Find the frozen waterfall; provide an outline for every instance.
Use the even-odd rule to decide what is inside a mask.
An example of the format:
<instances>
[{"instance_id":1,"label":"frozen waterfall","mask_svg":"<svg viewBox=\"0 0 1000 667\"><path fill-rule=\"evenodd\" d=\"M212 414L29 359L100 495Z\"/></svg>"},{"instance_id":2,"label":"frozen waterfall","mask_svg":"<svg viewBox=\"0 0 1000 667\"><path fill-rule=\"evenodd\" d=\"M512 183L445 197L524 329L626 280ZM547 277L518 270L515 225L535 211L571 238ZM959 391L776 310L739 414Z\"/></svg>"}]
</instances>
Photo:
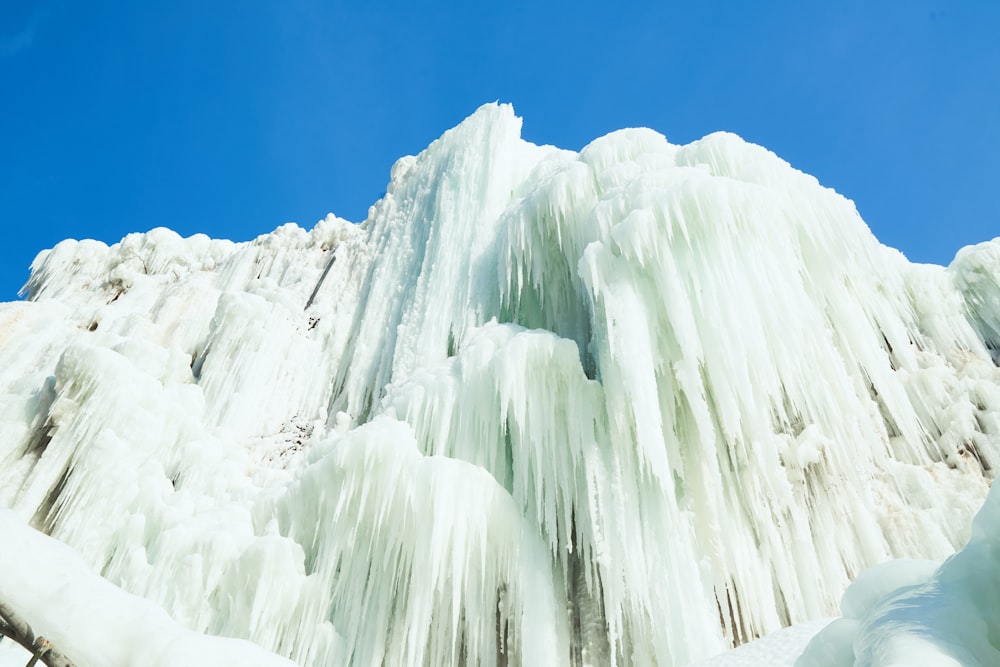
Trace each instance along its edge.
<instances>
[{"instance_id":1,"label":"frozen waterfall","mask_svg":"<svg viewBox=\"0 0 1000 667\"><path fill-rule=\"evenodd\" d=\"M874 238L850 202L762 148L721 132L682 147L647 129L622 130L596 140L578 153L525 142L511 107L487 104L420 154L397 161L386 193L360 226L329 216L308 232L290 223L248 244L180 236L162 228L115 243L65 241L35 259L24 302L0 304L0 508L0 600L28 600L36 589L14 573L50 562L6 545L29 540L25 523L72 548L78 565L162 614L199 643L209 634L244 639L301 665L685 665L789 625L835 615L844 589L862 570L892 558L942 560L964 544L1000 459L1000 240L963 250L949 268L913 264ZM86 616L28 604L32 625L60 637L64 654L93 655ZM134 641L103 664L216 664L197 648L151 657ZM88 592L96 611L105 598Z\"/></svg>"}]
</instances>

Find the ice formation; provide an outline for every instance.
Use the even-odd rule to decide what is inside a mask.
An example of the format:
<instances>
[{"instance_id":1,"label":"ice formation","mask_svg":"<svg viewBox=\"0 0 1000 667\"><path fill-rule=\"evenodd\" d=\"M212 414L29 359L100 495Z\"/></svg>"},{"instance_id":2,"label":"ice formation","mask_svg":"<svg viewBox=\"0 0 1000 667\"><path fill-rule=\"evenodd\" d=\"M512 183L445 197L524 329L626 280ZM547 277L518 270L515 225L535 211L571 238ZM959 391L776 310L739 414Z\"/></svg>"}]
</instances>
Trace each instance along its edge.
<instances>
[{"instance_id":1,"label":"ice formation","mask_svg":"<svg viewBox=\"0 0 1000 667\"><path fill-rule=\"evenodd\" d=\"M129 667L140 664L150 667L193 667L199 665L252 665L264 667L294 667L293 663L267 652L249 641L207 636L179 626L160 607L145 599L127 594L96 574L68 547L28 527L8 510L0 510L0 530L4 550L17 554L3 559L4 568L0 578L0 593L5 604L20 614L45 619L47 638L57 646L68 645L74 648L73 661L77 666ZM26 665L19 651L10 655L10 662L0 655L0 664Z\"/></svg>"},{"instance_id":2,"label":"ice formation","mask_svg":"<svg viewBox=\"0 0 1000 667\"><path fill-rule=\"evenodd\" d=\"M924 667L983 667L1000 664L1000 608L997 604L1000 592L1000 486L990 493L974 522L972 538L966 546L938 567L933 561L890 561L865 572L847 589L841 604L843 618L836 620L816 635L796 663L796 667L850 667L857 664L874 667L901 667L905 665L920 665Z\"/></svg>"},{"instance_id":3,"label":"ice formation","mask_svg":"<svg viewBox=\"0 0 1000 667\"><path fill-rule=\"evenodd\" d=\"M0 527L17 535L27 523L71 547L95 574L165 611L174 623L198 633L245 639L302 665L685 665L791 624L832 616L848 583L863 569L891 558L943 559L964 544L1000 459L1000 239L963 251L949 268L914 264L875 240L850 202L765 150L724 132L678 147L650 129L623 130L598 139L578 153L525 143L510 106L486 105L419 155L396 163L386 193L360 226L329 216L308 232L290 224L247 244L179 236L165 229L129 236L114 246L69 240L37 256L23 302L0 305L0 507L11 508ZM86 627L32 608L38 631L62 633L66 655L86 649ZM0 576L0 596L26 584ZM0 573L20 555L7 548L0 553Z\"/></svg>"}]
</instances>

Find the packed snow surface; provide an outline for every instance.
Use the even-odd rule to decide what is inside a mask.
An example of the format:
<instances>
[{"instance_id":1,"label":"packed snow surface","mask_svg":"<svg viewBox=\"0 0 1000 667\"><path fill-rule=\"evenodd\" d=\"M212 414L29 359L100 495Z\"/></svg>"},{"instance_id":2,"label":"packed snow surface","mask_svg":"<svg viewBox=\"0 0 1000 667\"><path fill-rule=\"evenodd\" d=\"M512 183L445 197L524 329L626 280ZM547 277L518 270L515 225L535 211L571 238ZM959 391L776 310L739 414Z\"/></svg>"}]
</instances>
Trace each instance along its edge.
<instances>
[{"instance_id":1,"label":"packed snow surface","mask_svg":"<svg viewBox=\"0 0 1000 667\"><path fill-rule=\"evenodd\" d=\"M396 163L386 193L360 226L329 216L308 232L290 223L248 244L180 236L161 228L114 244L66 241L36 258L24 301L0 306L0 508L0 594L23 605L26 619L80 665L94 664L99 625L136 614L143 619L101 664L177 664L167 655L155 663L139 634L183 636L191 650L222 650L209 635L242 639L301 665L687 665L788 626L837 615L844 589L865 569L893 558L940 561L965 544L1000 458L1000 239L963 250L949 268L912 264L874 238L851 203L763 149L721 132L682 147L645 128L614 132L575 152L525 143L510 106L486 105L419 155ZM890 565L897 592L861 582L845 600L844 614L811 645L860 647L859 664L913 664L874 657L955 641L975 643L954 664L994 664L1000 621L982 600L1000 584L998 503L979 517L971 546L941 566ZM94 590L91 619L39 602L64 559L68 592ZM937 634L912 629L923 603L977 620ZM812 623L769 645L790 647L769 664L790 664L819 624ZM967 571L993 587L978 592ZM27 524L64 544L30 533Z\"/></svg>"}]
</instances>

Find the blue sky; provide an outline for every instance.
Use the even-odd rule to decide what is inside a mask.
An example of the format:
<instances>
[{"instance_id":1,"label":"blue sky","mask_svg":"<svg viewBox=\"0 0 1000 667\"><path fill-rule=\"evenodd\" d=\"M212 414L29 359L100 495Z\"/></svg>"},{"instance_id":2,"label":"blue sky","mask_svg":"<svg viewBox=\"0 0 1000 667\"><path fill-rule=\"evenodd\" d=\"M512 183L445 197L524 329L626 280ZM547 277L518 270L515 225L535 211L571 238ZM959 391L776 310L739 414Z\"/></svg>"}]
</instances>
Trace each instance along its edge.
<instances>
[{"instance_id":1,"label":"blue sky","mask_svg":"<svg viewBox=\"0 0 1000 667\"><path fill-rule=\"evenodd\" d=\"M632 2L349 3L313 0L172 0L168 2L5 0L0 9L0 215L6 233L0 265L0 300L14 299L35 253L67 237L116 241L127 233L165 225L182 233L248 240L289 220L308 228L329 211L358 222L384 190L391 164L401 155L415 153L486 101L510 101L524 120L525 139L575 149L612 130L629 126L650 126L680 144L716 130L731 130L770 149L853 200L878 237L916 261L947 263L960 246L1000 236L1000 2L919 0Z\"/></svg>"}]
</instances>

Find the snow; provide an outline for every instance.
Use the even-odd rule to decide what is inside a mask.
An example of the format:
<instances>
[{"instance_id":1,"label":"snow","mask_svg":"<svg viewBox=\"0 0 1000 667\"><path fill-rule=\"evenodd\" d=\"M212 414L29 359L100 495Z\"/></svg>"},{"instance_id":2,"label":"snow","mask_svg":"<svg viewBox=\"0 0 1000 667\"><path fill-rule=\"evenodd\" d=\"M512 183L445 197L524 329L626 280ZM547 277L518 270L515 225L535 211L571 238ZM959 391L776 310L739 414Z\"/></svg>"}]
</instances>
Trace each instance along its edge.
<instances>
[{"instance_id":1,"label":"snow","mask_svg":"<svg viewBox=\"0 0 1000 667\"><path fill-rule=\"evenodd\" d=\"M796 659L800 656L809 641L830 624L831 619L820 619L805 622L779 630L768 635L706 660L697 662L690 667L793 667Z\"/></svg>"},{"instance_id":2,"label":"snow","mask_svg":"<svg viewBox=\"0 0 1000 667\"><path fill-rule=\"evenodd\" d=\"M895 557L940 562L969 540L971 518L986 498L1000 455L1000 239L962 250L949 268L913 264L874 238L851 203L764 149L722 132L681 147L649 129L622 130L596 140L578 153L524 142L510 106L486 105L419 155L398 161L385 194L359 226L329 215L308 232L291 223L246 244L181 236L162 228L114 244L68 240L37 256L23 302L0 305L0 503L0 538L49 545L24 523L60 542L58 556L31 559L0 549L0 570L24 568L44 583L52 559L74 560L72 582L106 587L94 604L93 624L120 617L140 597L150 633L183 627L184 645L215 645L213 637L239 638L300 664L689 664L762 637L718 660L790 665L859 572ZM29 623L83 663L104 645L45 605L26 605ZM858 620L889 591L861 586L849 593L845 616ZM120 664L151 664L140 641L120 643ZM840 620L816 639L837 646L858 627ZM15 581L9 589L28 599L35 588Z\"/></svg>"}]
</instances>

